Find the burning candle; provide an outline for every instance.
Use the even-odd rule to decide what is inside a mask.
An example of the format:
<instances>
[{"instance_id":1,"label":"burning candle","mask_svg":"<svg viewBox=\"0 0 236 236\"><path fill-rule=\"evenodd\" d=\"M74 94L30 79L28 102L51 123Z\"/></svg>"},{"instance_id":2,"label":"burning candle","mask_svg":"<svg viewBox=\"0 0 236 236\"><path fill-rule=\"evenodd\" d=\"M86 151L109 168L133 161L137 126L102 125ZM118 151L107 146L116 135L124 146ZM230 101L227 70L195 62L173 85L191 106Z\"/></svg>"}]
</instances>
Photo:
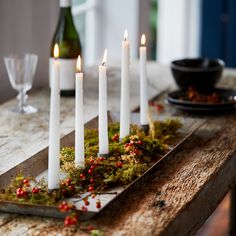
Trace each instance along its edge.
<instances>
[{"instance_id":1,"label":"burning candle","mask_svg":"<svg viewBox=\"0 0 236 236\"><path fill-rule=\"evenodd\" d=\"M52 70L51 90L50 101L50 111L49 134L49 140L48 163L48 189L52 190L53 189L57 189L59 188L60 178L60 172L59 174L60 168L60 64L58 60L59 54L59 48L57 43L54 47L54 58Z\"/></svg>"},{"instance_id":2,"label":"burning candle","mask_svg":"<svg viewBox=\"0 0 236 236\"><path fill-rule=\"evenodd\" d=\"M106 155L109 153L108 138L108 128L107 109L107 81L106 68L105 64L107 59L107 50L105 50L103 59L102 64L103 65L99 66L99 155Z\"/></svg>"},{"instance_id":3,"label":"burning candle","mask_svg":"<svg viewBox=\"0 0 236 236\"><path fill-rule=\"evenodd\" d=\"M121 72L121 95L120 116L120 139L121 139L130 134L130 77L129 73L130 55L130 47L128 39L128 33L126 29L124 35L124 39L122 42L122 56L121 61L122 59Z\"/></svg>"},{"instance_id":4,"label":"burning candle","mask_svg":"<svg viewBox=\"0 0 236 236\"><path fill-rule=\"evenodd\" d=\"M147 50L145 44L146 39L144 33L141 37L141 45L139 49L140 53L140 123L143 127L144 126L148 125L148 105L147 86L147 79L146 64Z\"/></svg>"},{"instance_id":5,"label":"burning candle","mask_svg":"<svg viewBox=\"0 0 236 236\"><path fill-rule=\"evenodd\" d=\"M84 155L84 120L83 101L83 74L81 71L81 58L82 57L78 56L77 64L76 83L76 89L75 108L75 166L78 168L84 168L85 164Z\"/></svg>"}]
</instances>

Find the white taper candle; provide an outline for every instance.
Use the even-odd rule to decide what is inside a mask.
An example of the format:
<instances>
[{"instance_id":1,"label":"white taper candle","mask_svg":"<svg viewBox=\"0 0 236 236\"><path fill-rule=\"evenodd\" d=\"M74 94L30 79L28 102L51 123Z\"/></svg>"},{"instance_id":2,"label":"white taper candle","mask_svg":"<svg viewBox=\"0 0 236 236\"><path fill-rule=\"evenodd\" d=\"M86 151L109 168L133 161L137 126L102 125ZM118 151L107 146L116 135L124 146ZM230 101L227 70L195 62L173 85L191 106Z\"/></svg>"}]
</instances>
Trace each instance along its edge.
<instances>
[{"instance_id":1,"label":"white taper candle","mask_svg":"<svg viewBox=\"0 0 236 236\"><path fill-rule=\"evenodd\" d=\"M128 39L128 35L127 30L125 31L124 40L123 39L122 44L121 73L121 95L120 116L120 139L121 139L130 134L130 73L129 69L130 59L130 47Z\"/></svg>"},{"instance_id":2,"label":"white taper candle","mask_svg":"<svg viewBox=\"0 0 236 236\"><path fill-rule=\"evenodd\" d=\"M52 190L53 189L57 189L59 188L60 178L60 64L58 60L57 59L59 56L59 48L57 44L56 44L54 48L54 60L52 70L51 92L50 99L50 110L49 133L49 140L48 163L48 189Z\"/></svg>"},{"instance_id":3,"label":"white taper candle","mask_svg":"<svg viewBox=\"0 0 236 236\"><path fill-rule=\"evenodd\" d=\"M109 154L108 137L108 128L107 109L107 79L106 68L105 64L107 59L107 50L105 50L102 64L103 65L99 66L99 154Z\"/></svg>"},{"instance_id":4,"label":"white taper candle","mask_svg":"<svg viewBox=\"0 0 236 236\"><path fill-rule=\"evenodd\" d=\"M145 44L146 39L144 33L141 38L141 45L139 50L140 52L140 124L142 125L146 125L149 123L148 120L148 104L147 85L147 75L146 66L147 50Z\"/></svg>"},{"instance_id":5,"label":"white taper candle","mask_svg":"<svg viewBox=\"0 0 236 236\"><path fill-rule=\"evenodd\" d=\"M84 168L85 164L84 153L84 115L83 94L83 74L81 71L81 58L82 57L78 56L77 64L76 83L76 88L75 109L75 167L80 168Z\"/></svg>"}]
</instances>

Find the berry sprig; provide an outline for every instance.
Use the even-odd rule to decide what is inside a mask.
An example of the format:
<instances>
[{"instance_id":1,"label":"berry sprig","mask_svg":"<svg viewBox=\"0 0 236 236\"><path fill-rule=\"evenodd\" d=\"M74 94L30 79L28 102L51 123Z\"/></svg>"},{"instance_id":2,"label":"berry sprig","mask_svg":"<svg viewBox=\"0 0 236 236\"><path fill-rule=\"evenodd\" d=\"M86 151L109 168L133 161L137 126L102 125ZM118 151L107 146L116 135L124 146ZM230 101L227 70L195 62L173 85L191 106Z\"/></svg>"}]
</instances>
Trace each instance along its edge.
<instances>
[{"instance_id":1,"label":"berry sprig","mask_svg":"<svg viewBox=\"0 0 236 236\"><path fill-rule=\"evenodd\" d=\"M23 198L27 196L27 191L23 188L19 187L18 189L17 187L16 194L18 198Z\"/></svg>"},{"instance_id":2,"label":"berry sprig","mask_svg":"<svg viewBox=\"0 0 236 236\"><path fill-rule=\"evenodd\" d=\"M59 210L62 212L67 212L73 209L75 209L75 206L73 204L63 201L59 206Z\"/></svg>"},{"instance_id":3,"label":"berry sprig","mask_svg":"<svg viewBox=\"0 0 236 236\"><path fill-rule=\"evenodd\" d=\"M32 192L34 194L38 194L40 192L40 188L36 187L33 187Z\"/></svg>"},{"instance_id":4,"label":"berry sprig","mask_svg":"<svg viewBox=\"0 0 236 236\"><path fill-rule=\"evenodd\" d=\"M72 214L65 217L64 221L64 225L67 226L75 226L78 222L78 215L77 215L73 213Z\"/></svg>"},{"instance_id":5,"label":"berry sprig","mask_svg":"<svg viewBox=\"0 0 236 236\"><path fill-rule=\"evenodd\" d=\"M119 134L115 134L112 138L113 143L114 142L118 142L119 140Z\"/></svg>"},{"instance_id":6,"label":"berry sprig","mask_svg":"<svg viewBox=\"0 0 236 236\"><path fill-rule=\"evenodd\" d=\"M61 192L63 196L67 197L72 196L75 192L76 194L75 182L70 179L72 178L67 178L64 182L63 180L60 186L61 188Z\"/></svg>"},{"instance_id":7,"label":"berry sprig","mask_svg":"<svg viewBox=\"0 0 236 236\"><path fill-rule=\"evenodd\" d=\"M139 139L139 136L137 135L131 135L129 138L129 142L124 144L124 149L127 154L135 156L139 156L143 155L143 153L141 149L139 149L139 146L143 144L143 141Z\"/></svg>"}]
</instances>

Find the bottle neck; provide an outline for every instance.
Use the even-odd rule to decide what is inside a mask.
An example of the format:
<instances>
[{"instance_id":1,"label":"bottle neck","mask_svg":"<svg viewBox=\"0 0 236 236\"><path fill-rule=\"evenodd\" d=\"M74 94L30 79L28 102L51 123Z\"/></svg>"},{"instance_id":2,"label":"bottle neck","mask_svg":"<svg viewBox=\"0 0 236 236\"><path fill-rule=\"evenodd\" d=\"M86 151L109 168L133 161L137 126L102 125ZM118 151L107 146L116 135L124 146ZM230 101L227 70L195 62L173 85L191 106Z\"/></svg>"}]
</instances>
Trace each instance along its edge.
<instances>
[{"instance_id":1,"label":"bottle neck","mask_svg":"<svg viewBox=\"0 0 236 236\"><path fill-rule=\"evenodd\" d=\"M72 18L71 7L60 7L60 17L66 18L69 19L71 18L72 21Z\"/></svg>"},{"instance_id":2,"label":"bottle neck","mask_svg":"<svg viewBox=\"0 0 236 236\"><path fill-rule=\"evenodd\" d=\"M60 17L62 21L62 18L66 19L70 21L72 21L71 5L71 0L60 0Z\"/></svg>"},{"instance_id":3,"label":"bottle neck","mask_svg":"<svg viewBox=\"0 0 236 236\"><path fill-rule=\"evenodd\" d=\"M60 8L66 8L71 7L71 0L60 0Z\"/></svg>"}]
</instances>

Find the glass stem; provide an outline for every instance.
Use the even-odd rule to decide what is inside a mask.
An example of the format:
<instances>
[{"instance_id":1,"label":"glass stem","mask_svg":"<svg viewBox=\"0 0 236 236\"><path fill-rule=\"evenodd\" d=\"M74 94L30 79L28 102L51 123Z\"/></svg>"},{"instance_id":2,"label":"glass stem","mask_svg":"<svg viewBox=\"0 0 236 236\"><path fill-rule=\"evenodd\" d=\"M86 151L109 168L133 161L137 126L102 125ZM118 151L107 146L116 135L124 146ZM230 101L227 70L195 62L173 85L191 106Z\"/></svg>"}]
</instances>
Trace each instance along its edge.
<instances>
[{"instance_id":1,"label":"glass stem","mask_svg":"<svg viewBox=\"0 0 236 236\"><path fill-rule=\"evenodd\" d=\"M28 97L24 89L20 89L22 90L19 90L19 94L17 96L18 102L19 100L18 105L19 111L22 113L24 113L24 108L26 105L26 101Z\"/></svg>"}]
</instances>

